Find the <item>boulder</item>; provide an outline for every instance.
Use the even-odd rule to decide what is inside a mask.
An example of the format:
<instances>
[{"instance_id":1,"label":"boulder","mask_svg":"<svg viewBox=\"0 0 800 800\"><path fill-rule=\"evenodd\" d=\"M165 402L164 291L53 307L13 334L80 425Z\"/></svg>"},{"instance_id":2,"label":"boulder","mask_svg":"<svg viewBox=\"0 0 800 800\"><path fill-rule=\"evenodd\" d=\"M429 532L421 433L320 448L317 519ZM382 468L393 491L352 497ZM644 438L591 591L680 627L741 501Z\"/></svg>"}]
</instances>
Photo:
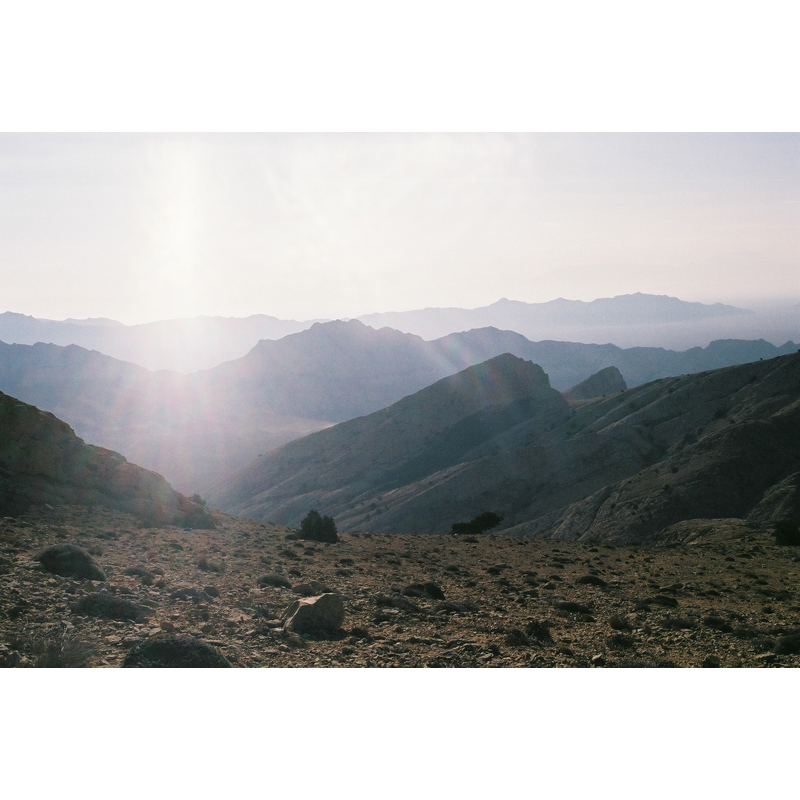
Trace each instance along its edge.
<instances>
[{"instance_id":1,"label":"boulder","mask_svg":"<svg viewBox=\"0 0 800 800\"><path fill-rule=\"evenodd\" d=\"M62 543L47 548L38 555L35 560L39 561L46 571L60 576L99 581L106 581L106 576L101 567L97 564L89 553L78 545Z\"/></svg>"},{"instance_id":2,"label":"boulder","mask_svg":"<svg viewBox=\"0 0 800 800\"><path fill-rule=\"evenodd\" d=\"M341 596L335 593L325 593L318 596L298 599L287 608L281 618L284 623L284 630L300 633L315 632L329 632L339 630L344 619L344 608Z\"/></svg>"}]
</instances>

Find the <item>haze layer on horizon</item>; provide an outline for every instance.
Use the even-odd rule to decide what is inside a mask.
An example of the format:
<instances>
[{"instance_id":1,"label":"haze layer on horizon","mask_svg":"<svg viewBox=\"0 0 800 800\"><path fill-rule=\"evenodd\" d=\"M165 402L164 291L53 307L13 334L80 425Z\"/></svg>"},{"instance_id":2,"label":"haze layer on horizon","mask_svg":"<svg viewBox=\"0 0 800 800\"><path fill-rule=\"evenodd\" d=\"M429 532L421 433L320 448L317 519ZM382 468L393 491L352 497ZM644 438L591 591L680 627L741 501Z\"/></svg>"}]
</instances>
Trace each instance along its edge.
<instances>
[{"instance_id":1,"label":"haze layer on horizon","mask_svg":"<svg viewBox=\"0 0 800 800\"><path fill-rule=\"evenodd\" d=\"M3 309L49 318L111 317L128 323L201 315L244 316L261 312L286 319L331 318L434 306L479 307L503 297L535 303L562 297L585 300L636 292L673 295L688 300L745 305L800 298L800 137L795 134L230 134L226 135L4 134L0 136L0 262L3 280Z\"/></svg>"}]
</instances>

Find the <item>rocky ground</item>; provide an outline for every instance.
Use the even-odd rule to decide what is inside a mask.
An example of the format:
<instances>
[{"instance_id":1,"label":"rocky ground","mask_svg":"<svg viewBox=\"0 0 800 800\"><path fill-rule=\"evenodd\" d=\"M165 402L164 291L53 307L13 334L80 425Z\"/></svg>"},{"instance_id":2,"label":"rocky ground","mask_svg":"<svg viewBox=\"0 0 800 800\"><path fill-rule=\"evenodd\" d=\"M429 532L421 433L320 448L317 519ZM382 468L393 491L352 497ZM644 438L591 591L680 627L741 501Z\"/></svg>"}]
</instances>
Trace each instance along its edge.
<instances>
[{"instance_id":1,"label":"rocky ground","mask_svg":"<svg viewBox=\"0 0 800 800\"><path fill-rule=\"evenodd\" d=\"M471 667L800 666L800 548L778 547L769 531L749 529L739 520L693 521L673 527L662 544L642 548L488 535L476 537L344 533L336 545L287 540L288 529L220 514L216 530L140 527L131 515L74 506L40 510L0 521L0 662L8 666L72 666L119 667L132 647L148 639L181 633L208 642L237 667ZM346 616L340 632L303 636L281 629L281 613L300 596L330 590L342 594ZM88 550L106 573L107 581L78 580L47 573L34 558L44 547L71 542ZM90 594L127 601L141 613L128 621L84 614Z\"/></svg>"}]
</instances>

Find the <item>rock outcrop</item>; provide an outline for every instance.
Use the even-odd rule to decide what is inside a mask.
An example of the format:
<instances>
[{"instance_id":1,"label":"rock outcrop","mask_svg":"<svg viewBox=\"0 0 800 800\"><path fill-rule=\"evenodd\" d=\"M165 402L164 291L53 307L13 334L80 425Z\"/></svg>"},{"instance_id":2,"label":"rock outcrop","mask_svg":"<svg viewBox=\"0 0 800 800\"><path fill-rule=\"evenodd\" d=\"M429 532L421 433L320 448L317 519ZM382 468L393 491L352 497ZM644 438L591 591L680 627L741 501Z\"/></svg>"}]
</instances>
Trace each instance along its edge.
<instances>
[{"instance_id":1,"label":"rock outcrop","mask_svg":"<svg viewBox=\"0 0 800 800\"><path fill-rule=\"evenodd\" d=\"M609 396L628 389L621 372L614 365L599 371L580 383L562 393L569 400L585 400Z\"/></svg>"}]
</instances>

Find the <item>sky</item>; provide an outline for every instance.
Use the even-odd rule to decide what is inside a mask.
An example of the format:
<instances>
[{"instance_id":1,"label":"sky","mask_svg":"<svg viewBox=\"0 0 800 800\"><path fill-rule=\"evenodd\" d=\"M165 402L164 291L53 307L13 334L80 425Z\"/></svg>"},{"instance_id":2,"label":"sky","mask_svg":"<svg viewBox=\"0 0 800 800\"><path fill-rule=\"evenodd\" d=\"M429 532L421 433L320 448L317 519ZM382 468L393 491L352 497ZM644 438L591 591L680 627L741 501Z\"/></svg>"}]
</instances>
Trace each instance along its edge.
<instances>
[{"instance_id":1,"label":"sky","mask_svg":"<svg viewBox=\"0 0 800 800\"><path fill-rule=\"evenodd\" d=\"M129 324L200 315L244 316L260 312L287 319L351 317L366 313L438 306L479 307L505 297L534 303L561 297L584 300L635 292L673 295L688 300L753 306L775 300L800 301L800 136L794 134L8 134L0 134L0 309L54 319L107 316Z\"/></svg>"}]
</instances>

